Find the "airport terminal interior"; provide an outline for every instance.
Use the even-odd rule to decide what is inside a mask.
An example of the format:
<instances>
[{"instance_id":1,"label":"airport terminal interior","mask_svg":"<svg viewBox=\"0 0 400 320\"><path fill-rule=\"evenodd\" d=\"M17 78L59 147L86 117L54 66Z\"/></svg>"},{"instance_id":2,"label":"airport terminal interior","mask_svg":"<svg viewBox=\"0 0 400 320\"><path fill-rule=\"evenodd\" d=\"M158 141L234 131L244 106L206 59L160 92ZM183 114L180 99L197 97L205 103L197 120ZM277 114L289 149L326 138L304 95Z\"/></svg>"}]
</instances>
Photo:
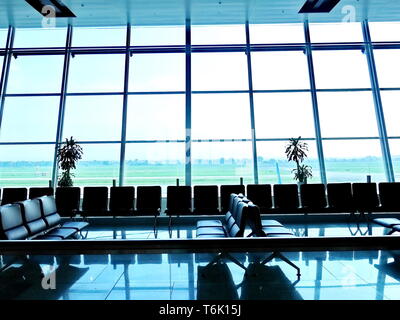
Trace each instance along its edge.
<instances>
[{"instance_id":1,"label":"airport terminal interior","mask_svg":"<svg viewBox=\"0 0 400 320\"><path fill-rule=\"evenodd\" d=\"M394 0L79 0L0 0L0 299L14 300L400 300L400 291L400 52L400 1Z\"/></svg>"}]
</instances>

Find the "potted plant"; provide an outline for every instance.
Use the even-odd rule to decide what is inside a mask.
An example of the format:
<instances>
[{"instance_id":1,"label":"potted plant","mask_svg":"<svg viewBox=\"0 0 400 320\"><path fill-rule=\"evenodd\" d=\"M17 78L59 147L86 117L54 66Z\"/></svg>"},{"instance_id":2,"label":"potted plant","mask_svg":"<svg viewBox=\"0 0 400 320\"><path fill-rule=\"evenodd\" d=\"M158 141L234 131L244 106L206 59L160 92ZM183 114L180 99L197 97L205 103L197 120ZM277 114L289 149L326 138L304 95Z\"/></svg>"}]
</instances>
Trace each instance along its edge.
<instances>
[{"instance_id":1,"label":"potted plant","mask_svg":"<svg viewBox=\"0 0 400 320\"><path fill-rule=\"evenodd\" d=\"M74 175L70 170L76 169L76 165L78 161L82 158L83 151L81 146L76 143L72 136L69 140L67 137L65 144L61 147L58 148L57 153L57 159L59 167L62 171L59 178L58 186L63 187L69 187L73 186L72 178Z\"/></svg>"},{"instance_id":2,"label":"potted plant","mask_svg":"<svg viewBox=\"0 0 400 320\"><path fill-rule=\"evenodd\" d=\"M308 178L312 178L312 170L311 166L306 165L302 164L302 163L307 156L308 148L308 144L301 141L301 135L297 138L290 138L285 151L288 161L294 161L296 164L296 169L291 170L294 174L294 179L298 181L299 184L303 184L307 183Z\"/></svg>"}]
</instances>

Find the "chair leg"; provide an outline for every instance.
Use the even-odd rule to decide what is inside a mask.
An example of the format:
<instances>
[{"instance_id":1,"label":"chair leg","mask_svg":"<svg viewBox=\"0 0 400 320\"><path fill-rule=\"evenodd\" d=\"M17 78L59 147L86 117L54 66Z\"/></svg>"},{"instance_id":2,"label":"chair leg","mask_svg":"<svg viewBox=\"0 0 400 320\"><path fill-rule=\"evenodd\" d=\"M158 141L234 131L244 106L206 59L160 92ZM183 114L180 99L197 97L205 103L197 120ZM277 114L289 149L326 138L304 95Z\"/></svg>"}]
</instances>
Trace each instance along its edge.
<instances>
[{"instance_id":1,"label":"chair leg","mask_svg":"<svg viewBox=\"0 0 400 320\"><path fill-rule=\"evenodd\" d=\"M153 227L153 231L155 236L155 238L157 238L158 228L157 214L155 214Z\"/></svg>"},{"instance_id":2,"label":"chair leg","mask_svg":"<svg viewBox=\"0 0 400 320\"><path fill-rule=\"evenodd\" d=\"M169 218L169 222L168 227L170 239L172 236L172 215L170 215Z\"/></svg>"}]
</instances>

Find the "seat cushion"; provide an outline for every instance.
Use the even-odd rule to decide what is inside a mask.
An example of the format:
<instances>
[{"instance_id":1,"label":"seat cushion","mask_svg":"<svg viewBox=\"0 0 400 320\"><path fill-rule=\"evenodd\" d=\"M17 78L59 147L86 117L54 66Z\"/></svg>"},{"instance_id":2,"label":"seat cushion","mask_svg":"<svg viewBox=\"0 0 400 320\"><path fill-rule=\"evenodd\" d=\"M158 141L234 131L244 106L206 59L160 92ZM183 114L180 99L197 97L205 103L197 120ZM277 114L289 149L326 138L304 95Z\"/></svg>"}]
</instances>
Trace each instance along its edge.
<instances>
[{"instance_id":1,"label":"seat cushion","mask_svg":"<svg viewBox=\"0 0 400 320\"><path fill-rule=\"evenodd\" d=\"M264 227L263 230L267 236L272 235L270 234L287 235L292 235L293 233L288 229L284 227Z\"/></svg>"},{"instance_id":2,"label":"seat cushion","mask_svg":"<svg viewBox=\"0 0 400 320\"><path fill-rule=\"evenodd\" d=\"M26 224L29 230L31 235L34 235L43 231L46 230L47 227L45 221L42 219L37 219L39 220L32 221Z\"/></svg>"},{"instance_id":3,"label":"seat cushion","mask_svg":"<svg viewBox=\"0 0 400 320\"><path fill-rule=\"evenodd\" d=\"M279 222L275 220L262 220L262 226L265 227L283 227L283 225Z\"/></svg>"},{"instance_id":4,"label":"seat cushion","mask_svg":"<svg viewBox=\"0 0 400 320\"><path fill-rule=\"evenodd\" d=\"M27 238L28 237L28 233L27 229L23 226L18 226L20 227L13 228L8 230L4 232L7 239L10 240L23 240Z\"/></svg>"},{"instance_id":5,"label":"seat cushion","mask_svg":"<svg viewBox=\"0 0 400 320\"><path fill-rule=\"evenodd\" d=\"M296 237L292 234L270 234L268 235L267 236L267 237L274 238L274 237L281 238L294 238Z\"/></svg>"},{"instance_id":6,"label":"seat cushion","mask_svg":"<svg viewBox=\"0 0 400 320\"><path fill-rule=\"evenodd\" d=\"M196 237L198 237L200 235L221 235L225 236L225 232L223 228L221 227L207 227L209 228L203 227L205 228L200 228L196 230Z\"/></svg>"},{"instance_id":7,"label":"seat cushion","mask_svg":"<svg viewBox=\"0 0 400 320\"><path fill-rule=\"evenodd\" d=\"M225 235L219 234L200 234L202 235L198 235L195 237L201 239L210 238L225 238Z\"/></svg>"},{"instance_id":8,"label":"seat cushion","mask_svg":"<svg viewBox=\"0 0 400 320\"><path fill-rule=\"evenodd\" d=\"M53 227L59 224L60 224L61 219L59 215L60 214L55 213L47 216L45 216L45 218L47 222L49 228Z\"/></svg>"},{"instance_id":9,"label":"seat cushion","mask_svg":"<svg viewBox=\"0 0 400 320\"><path fill-rule=\"evenodd\" d=\"M76 230L74 229L68 229L56 228L58 229L53 229L45 234L47 235L45 236L58 236L62 238L63 239L67 238L71 236L76 233Z\"/></svg>"},{"instance_id":10,"label":"seat cushion","mask_svg":"<svg viewBox=\"0 0 400 320\"><path fill-rule=\"evenodd\" d=\"M40 235L42 236L35 237L34 240L63 240L63 238L55 236Z\"/></svg>"},{"instance_id":11,"label":"seat cushion","mask_svg":"<svg viewBox=\"0 0 400 320\"><path fill-rule=\"evenodd\" d=\"M61 228L71 229L75 229L75 230L79 231L85 228L90 224L86 222L77 222L69 221L71 222L66 222L62 224Z\"/></svg>"},{"instance_id":12,"label":"seat cushion","mask_svg":"<svg viewBox=\"0 0 400 320\"><path fill-rule=\"evenodd\" d=\"M197 222L197 228L210 227L220 227L222 226L222 222L219 220L201 220Z\"/></svg>"}]
</instances>

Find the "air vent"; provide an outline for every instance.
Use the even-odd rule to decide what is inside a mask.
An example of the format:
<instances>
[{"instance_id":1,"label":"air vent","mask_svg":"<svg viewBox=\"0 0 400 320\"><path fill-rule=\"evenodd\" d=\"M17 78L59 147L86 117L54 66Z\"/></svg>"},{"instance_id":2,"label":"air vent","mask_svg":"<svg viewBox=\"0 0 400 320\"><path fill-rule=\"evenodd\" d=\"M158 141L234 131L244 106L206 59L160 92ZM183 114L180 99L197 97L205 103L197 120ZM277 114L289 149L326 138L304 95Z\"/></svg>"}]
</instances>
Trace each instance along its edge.
<instances>
[{"instance_id":1,"label":"air vent","mask_svg":"<svg viewBox=\"0 0 400 320\"><path fill-rule=\"evenodd\" d=\"M341 1L339 0L307 0L306 2L300 10L299 13L328 13Z\"/></svg>"},{"instance_id":2,"label":"air vent","mask_svg":"<svg viewBox=\"0 0 400 320\"><path fill-rule=\"evenodd\" d=\"M74 13L60 1L58 0L26 0L26 2L32 6L34 8L41 14L46 17L48 16L50 12L44 7L48 6L51 7L54 11L53 13L56 19L57 18L76 17Z\"/></svg>"}]
</instances>

